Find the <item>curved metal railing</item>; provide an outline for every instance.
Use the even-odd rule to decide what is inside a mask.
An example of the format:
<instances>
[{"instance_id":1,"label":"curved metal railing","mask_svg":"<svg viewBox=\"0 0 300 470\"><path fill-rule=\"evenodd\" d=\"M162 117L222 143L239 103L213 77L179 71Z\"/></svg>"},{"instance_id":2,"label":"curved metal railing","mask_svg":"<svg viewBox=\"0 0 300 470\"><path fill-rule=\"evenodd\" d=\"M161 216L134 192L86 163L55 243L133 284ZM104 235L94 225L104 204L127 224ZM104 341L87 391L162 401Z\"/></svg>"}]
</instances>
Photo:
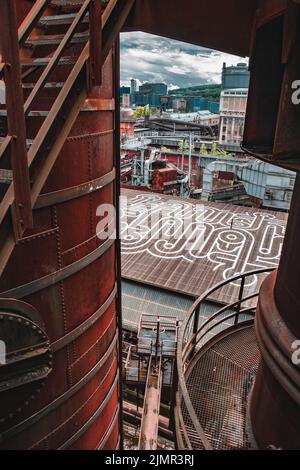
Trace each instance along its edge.
<instances>
[{"instance_id":1,"label":"curved metal railing","mask_svg":"<svg viewBox=\"0 0 300 470\"><path fill-rule=\"evenodd\" d=\"M178 387L175 414L177 439L179 448L193 449L190 437L191 436L199 442L199 447L209 451L212 447L200 423L190 397L186 381L186 375L192 362L194 356L211 338L215 334L237 325L254 318L257 303L255 300L259 294L258 289L244 297L247 278L266 274L272 272L274 268L262 269L252 271L237 275L218 284L207 291L195 301L181 327L179 332L177 352L177 369ZM237 300L220 308L200 325L201 305L206 301L212 302L213 295L228 284L240 282ZM184 408L184 414L188 416L189 428L187 426L182 413Z\"/></svg>"}]
</instances>

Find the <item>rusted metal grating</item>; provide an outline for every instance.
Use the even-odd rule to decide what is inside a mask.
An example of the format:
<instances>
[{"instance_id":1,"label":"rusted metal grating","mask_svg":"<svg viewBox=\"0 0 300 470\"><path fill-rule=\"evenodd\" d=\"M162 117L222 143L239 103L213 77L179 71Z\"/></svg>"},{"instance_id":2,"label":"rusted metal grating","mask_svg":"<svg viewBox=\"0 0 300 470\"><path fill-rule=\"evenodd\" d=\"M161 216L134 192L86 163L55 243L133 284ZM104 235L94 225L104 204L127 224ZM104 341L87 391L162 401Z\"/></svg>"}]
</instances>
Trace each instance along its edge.
<instances>
[{"instance_id":1,"label":"rusted metal grating","mask_svg":"<svg viewBox=\"0 0 300 470\"><path fill-rule=\"evenodd\" d=\"M187 380L187 386L191 400L199 421L213 448L219 450L250 449L251 445L247 435L246 426L247 400L251 386L257 370L259 361L259 350L255 339L254 328L251 327L235 332L219 341L216 345L199 358L192 370ZM203 445L194 429L186 409L182 404L182 413L188 435L194 449L203 449Z\"/></svg>"}]
</instances>

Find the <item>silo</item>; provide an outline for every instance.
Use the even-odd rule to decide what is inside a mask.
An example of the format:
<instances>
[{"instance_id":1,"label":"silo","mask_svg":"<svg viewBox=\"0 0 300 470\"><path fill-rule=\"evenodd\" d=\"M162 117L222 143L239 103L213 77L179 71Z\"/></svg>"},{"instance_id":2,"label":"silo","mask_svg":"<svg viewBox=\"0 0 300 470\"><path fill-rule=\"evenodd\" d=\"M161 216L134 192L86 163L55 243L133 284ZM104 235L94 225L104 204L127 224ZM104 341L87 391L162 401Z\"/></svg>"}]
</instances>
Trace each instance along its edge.
<instances>
[{"instance_id":1,"label":"silo","mask_svg":"<svg viewBox=\"0 0 300 470\"><path fill-rule=\"evenodd\" d=\"M27 231L17 244L0 279L0 337L6 342L8 362L1 369L0 392L0 449L117 449L120 443L119 322L117 306L119 251L115 238L99 239L96 226L101 221L96 209L102 204L109 204L116 208L118 198L116 184L117 151L119 139L118 104L118 44L109 53L102 70L102 85L88 96L54 165L33 210L34 228ZM48 48L44 35L51 35L53 28L62 28L65 19L80 8L80 2L56 2L44 14L34 31L35 36L29 47L21 49L21 61L44 61L51 51L51 40ZM62 80L68 73L79 52L78 45L69 49L69 57L52 78L52 86L46 86L43 93L34 104L34 111L27 119L27 137L34 139L41 123L57 96ZM24 99L41 72L37 66L24 80ZM29 1L16 1L18 18L27 13ZM38 161L33 170L37 174L40 170ZM61 14L61 23L54 17ZM49 141L49 150L56 142Z\"/></svg>"},{"instance_id":2,"label":"silo","mask_svg":"<svg viewBox=\"0 0 300 470\"><path fill-rule=\"evenodd\" d=\"M235 66L226 66L226 63L223 63L222 76L222 90L229 89L234 89L245 88L245 89L249 87L250 75L247 64L245 63L239 63Z\"/></svg>"}]
</instances>

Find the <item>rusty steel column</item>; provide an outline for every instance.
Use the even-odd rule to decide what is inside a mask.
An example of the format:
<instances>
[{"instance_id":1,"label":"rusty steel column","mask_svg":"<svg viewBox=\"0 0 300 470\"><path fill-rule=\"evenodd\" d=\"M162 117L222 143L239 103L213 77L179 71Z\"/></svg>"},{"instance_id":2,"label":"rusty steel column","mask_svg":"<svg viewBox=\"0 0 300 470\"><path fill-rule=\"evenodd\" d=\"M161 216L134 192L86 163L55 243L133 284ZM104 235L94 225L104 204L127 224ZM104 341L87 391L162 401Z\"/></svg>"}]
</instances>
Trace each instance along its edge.
<instances>
[{"instance_id":1,"label":"rusty steel column","mask_svg":"<svg viewBox=\"0 0 300 470\"><path fill-rule=\"evenodd\" d=\"M256 318L256 333L262 357L258 373L252 393L250 405L250 413L252 432L258 447L264 449L270 446L283 449L300 449L300 366L296 358L300 359L300 353L296 355L297 340L300 340L300 246L299 242L300 222L300 176L298 173L279 269L266 279L261 288Z\"/></svg>"}]
</instances>

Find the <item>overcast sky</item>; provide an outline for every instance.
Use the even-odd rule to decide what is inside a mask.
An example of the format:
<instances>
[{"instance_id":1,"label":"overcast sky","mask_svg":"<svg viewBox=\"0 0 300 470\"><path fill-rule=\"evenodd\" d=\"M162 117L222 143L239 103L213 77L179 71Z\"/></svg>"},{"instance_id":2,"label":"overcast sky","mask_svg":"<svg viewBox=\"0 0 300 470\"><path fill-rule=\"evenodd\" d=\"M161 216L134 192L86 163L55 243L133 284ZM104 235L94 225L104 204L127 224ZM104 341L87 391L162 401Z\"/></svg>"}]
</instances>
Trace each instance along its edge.
<instances>
[{"instance_id":1,"label":"overcast sky","mask_svg":"<svg viewBox=\"0 0 300 470\"><path fill-rule=\"evenodd\" d=\"M140 32L121 33L121 83L128 86L131 78L136 78L142 83L146 81L157 82L164 82L168 84L170 88L186 87L209 83L221 83L221 77L222 65L225 61L229 66L246 60L243 58L169 39Z\"/></svg>"}]
</instances>

